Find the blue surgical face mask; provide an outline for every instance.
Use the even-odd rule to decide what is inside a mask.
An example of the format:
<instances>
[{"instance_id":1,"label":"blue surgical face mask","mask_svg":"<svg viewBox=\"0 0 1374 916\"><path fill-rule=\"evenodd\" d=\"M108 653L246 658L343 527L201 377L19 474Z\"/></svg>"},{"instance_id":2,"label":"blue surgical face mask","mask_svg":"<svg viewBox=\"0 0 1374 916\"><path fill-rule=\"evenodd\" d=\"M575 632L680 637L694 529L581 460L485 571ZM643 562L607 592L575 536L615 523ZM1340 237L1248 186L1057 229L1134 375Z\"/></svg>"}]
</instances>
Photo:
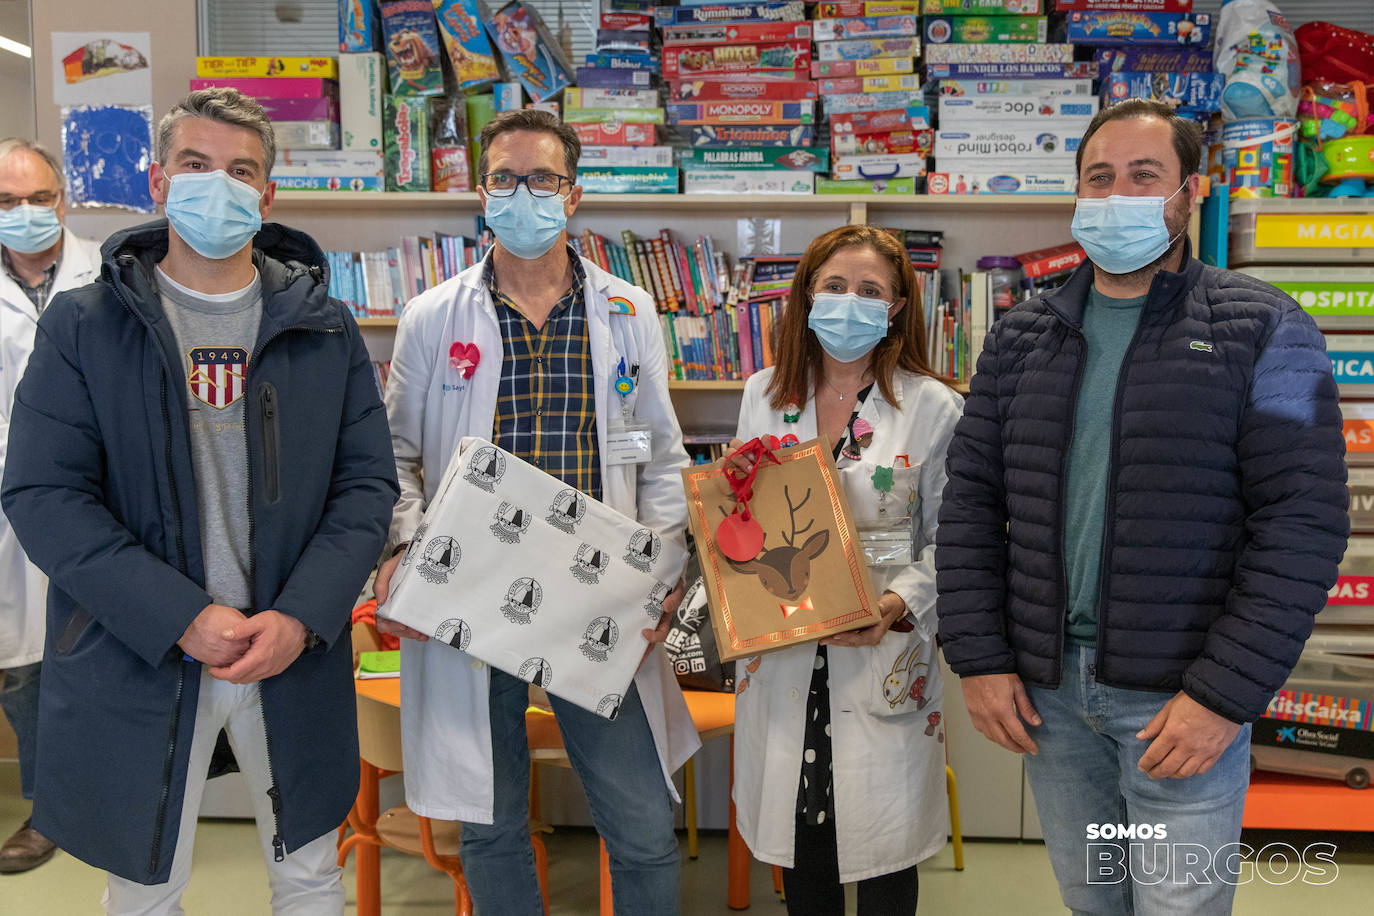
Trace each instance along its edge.
<instances>
[{"instance_id":1,"label":"blue surgical face mask","mask_svg":"<svg viewBox=\"0 0 1374 916\"><path fill-rule=\"evenodd\" d=\"M816 335L823 349L832 357L841 362L852 362L869 353L886 337L888 330L888 310L890 303L849 293L842 294L821 292L813 295L812 307L808 319L808 326Z\"/></svg>"},{"instance_id":2,"label":"blue surgical face mask","mask_svg":"<svg viewBox=\"0 0 1374 916\"><path fill-rule=\"evenodd\" d=\"M1177 236L1171 238L1165 220L1165 205L1185 187L1186 183L1168 197L1112 195L1105 198L1078 198L1070 233L1082 247L1093 264L1107 273L1119 275L1128 274L1147 266L1166 252Z\"/></svg>"},{"instance_id":3,"label":"blue surgical face mask","mask_svg":"<svg viewBox=\"0 0 1374 916\"><path fill-rule=\"evenodd\" d=\"M261 227L262 219L259 204L262 194L244 182L234 179L221 169L209 173L187 172L171 176L165 211L170 224L180 238L199 254L208 259L221 260L232 256L248 245Z\"/></svg>"},{"instance_id":4,"label":"blue surgical face mask","mask_svg":"<svg viewBox=\"0 0 1374 916\"><path fill-rule=\"evenodd\" d=\"M485 220L503 247L518 258L529 260L538 259L553 246L566 226L566 216L563 209L565 200L563 196L537 197L531 195L523 183L508 197L487 196L485 208Z\"/></svg>"},{"instance_id":5,"label":"blue surgical face mask","mask_svg":"<svg viewBox=\"0 0 1374 916\"><path fill-rule=\"evenodd\" d=\"M44 251L53 246L61 235L62 227L54 208L22 204L0 214L0 244L13 251L25 254L33 254Z\"/></svg>"}]
</instances>

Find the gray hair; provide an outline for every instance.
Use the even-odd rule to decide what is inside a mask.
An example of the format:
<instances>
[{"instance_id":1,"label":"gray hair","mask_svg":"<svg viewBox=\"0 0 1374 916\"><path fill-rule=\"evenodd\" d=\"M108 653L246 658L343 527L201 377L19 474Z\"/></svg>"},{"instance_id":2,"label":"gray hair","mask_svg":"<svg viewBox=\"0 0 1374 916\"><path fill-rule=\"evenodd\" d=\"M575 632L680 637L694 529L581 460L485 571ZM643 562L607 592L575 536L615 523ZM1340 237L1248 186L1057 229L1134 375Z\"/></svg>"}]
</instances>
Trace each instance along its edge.
<instances>
[{"instance_id":1,"label":"gray hair","mask_svg":"<svg viewBox=\"0 0 1374 916\"><path fill-rule=\"evenodd\" d=\"M275 160L276 146L275 134L269 117L257 101L235 89L218 87L193 91L170 109L159 122L157 133L157 161L165 167L171 149L175 125L185 117L199 117L256 131L261 141L265 159L264 166L266 175L270 175Z\"/></svg>"},{"instance_id":2,"label":"gray hair","mask_svg":"<svg viewBox=\"0 0 1374 916\"><path fill-rule=\"evenodd\" d=\"M18 137L11 137L0 141L0 163L6 160L13 154L20 151L26 151L42 159L52 170L58 181L59 186L65 188L65 179L61 164L55 156L44 147L36 142L26 138Z\"/></svg>"}]
</instances>

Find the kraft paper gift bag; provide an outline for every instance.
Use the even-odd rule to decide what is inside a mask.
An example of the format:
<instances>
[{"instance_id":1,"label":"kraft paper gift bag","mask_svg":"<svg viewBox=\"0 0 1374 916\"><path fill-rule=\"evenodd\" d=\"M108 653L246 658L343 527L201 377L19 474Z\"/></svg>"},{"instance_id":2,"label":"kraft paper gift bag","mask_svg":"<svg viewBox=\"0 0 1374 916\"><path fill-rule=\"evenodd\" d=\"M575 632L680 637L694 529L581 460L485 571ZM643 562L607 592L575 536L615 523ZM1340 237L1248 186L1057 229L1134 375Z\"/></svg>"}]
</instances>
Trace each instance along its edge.
<instances>
[{"instance_id":1,"label":"kraft paper gift bag","mask_svg":"<svg viewBox=\"0 0 1374 916\"><path fill-rule=\"evenodd\" d=\"M686 551L645 527L484 440L464 437L396 573L390 598L378 612L606 718L614 718L647 646L640 630L657 624L666 599L686 562Z\"/></svg>"},{"instance_id":2,"label":"kraft paper gift bag","mask_svg":"<svg viewBox=\"0 0 1374 916\"><path fill-rule=\"evenodd\" d=\"M737 507L734 495L724 473L725 459L681 470L688 503L689 526L697 545L717 647L723 660L735 659L878 623L881 618L861 543L827 443L821 437L774 453L779 464L760 459L747 508L763 530L763 546L753 558L743 561L727 558L715 536L719 525Z\"/></svg>"}]
</instances>

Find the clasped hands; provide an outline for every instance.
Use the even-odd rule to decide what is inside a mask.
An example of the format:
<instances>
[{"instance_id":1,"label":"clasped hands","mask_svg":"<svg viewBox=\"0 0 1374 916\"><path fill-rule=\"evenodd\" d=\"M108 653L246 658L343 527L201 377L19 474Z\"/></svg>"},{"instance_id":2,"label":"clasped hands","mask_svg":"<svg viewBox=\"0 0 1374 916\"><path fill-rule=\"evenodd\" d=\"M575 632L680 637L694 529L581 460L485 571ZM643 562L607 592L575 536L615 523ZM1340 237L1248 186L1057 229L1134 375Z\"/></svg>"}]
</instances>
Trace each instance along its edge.
<instances>
[{"instance_id":1,"label":"clasped hands","mask_svg":"<svg viewBox=\"0 0 1374 916\"><path fill-rule=\"evenodd\" d=\"M306 627L296 618L275 610L264 610L250 617L234 608L211 603L204 608L192 621L178 643L182 650L196 660L208 665L210 674L215 678L238 684L246 684L266 679L284 671L305 649Z\"/></svg>"}]
</instances>

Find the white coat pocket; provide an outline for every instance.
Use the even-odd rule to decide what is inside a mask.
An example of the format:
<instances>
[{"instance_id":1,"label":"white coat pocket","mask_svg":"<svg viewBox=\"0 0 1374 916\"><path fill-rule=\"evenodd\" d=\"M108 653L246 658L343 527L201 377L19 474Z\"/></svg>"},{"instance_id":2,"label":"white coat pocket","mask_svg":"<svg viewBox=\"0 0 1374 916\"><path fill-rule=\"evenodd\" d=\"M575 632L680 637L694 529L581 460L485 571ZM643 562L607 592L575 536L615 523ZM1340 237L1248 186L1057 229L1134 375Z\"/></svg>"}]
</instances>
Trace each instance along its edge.
<instances>
[{"instance_id":1,"label":"white coat pocket","mask_svg":"<svg viewBox=\"0 0 1374 916\"><path fill-rule=\"evenodd\" d=\"M883 717L907 715L930 709L938 710L940 706L940 680L932 640L921 641L918 632L902 633L889 631L872 651L870 658L870 711L874 716Z\"/></svg>"}]
</instances>

